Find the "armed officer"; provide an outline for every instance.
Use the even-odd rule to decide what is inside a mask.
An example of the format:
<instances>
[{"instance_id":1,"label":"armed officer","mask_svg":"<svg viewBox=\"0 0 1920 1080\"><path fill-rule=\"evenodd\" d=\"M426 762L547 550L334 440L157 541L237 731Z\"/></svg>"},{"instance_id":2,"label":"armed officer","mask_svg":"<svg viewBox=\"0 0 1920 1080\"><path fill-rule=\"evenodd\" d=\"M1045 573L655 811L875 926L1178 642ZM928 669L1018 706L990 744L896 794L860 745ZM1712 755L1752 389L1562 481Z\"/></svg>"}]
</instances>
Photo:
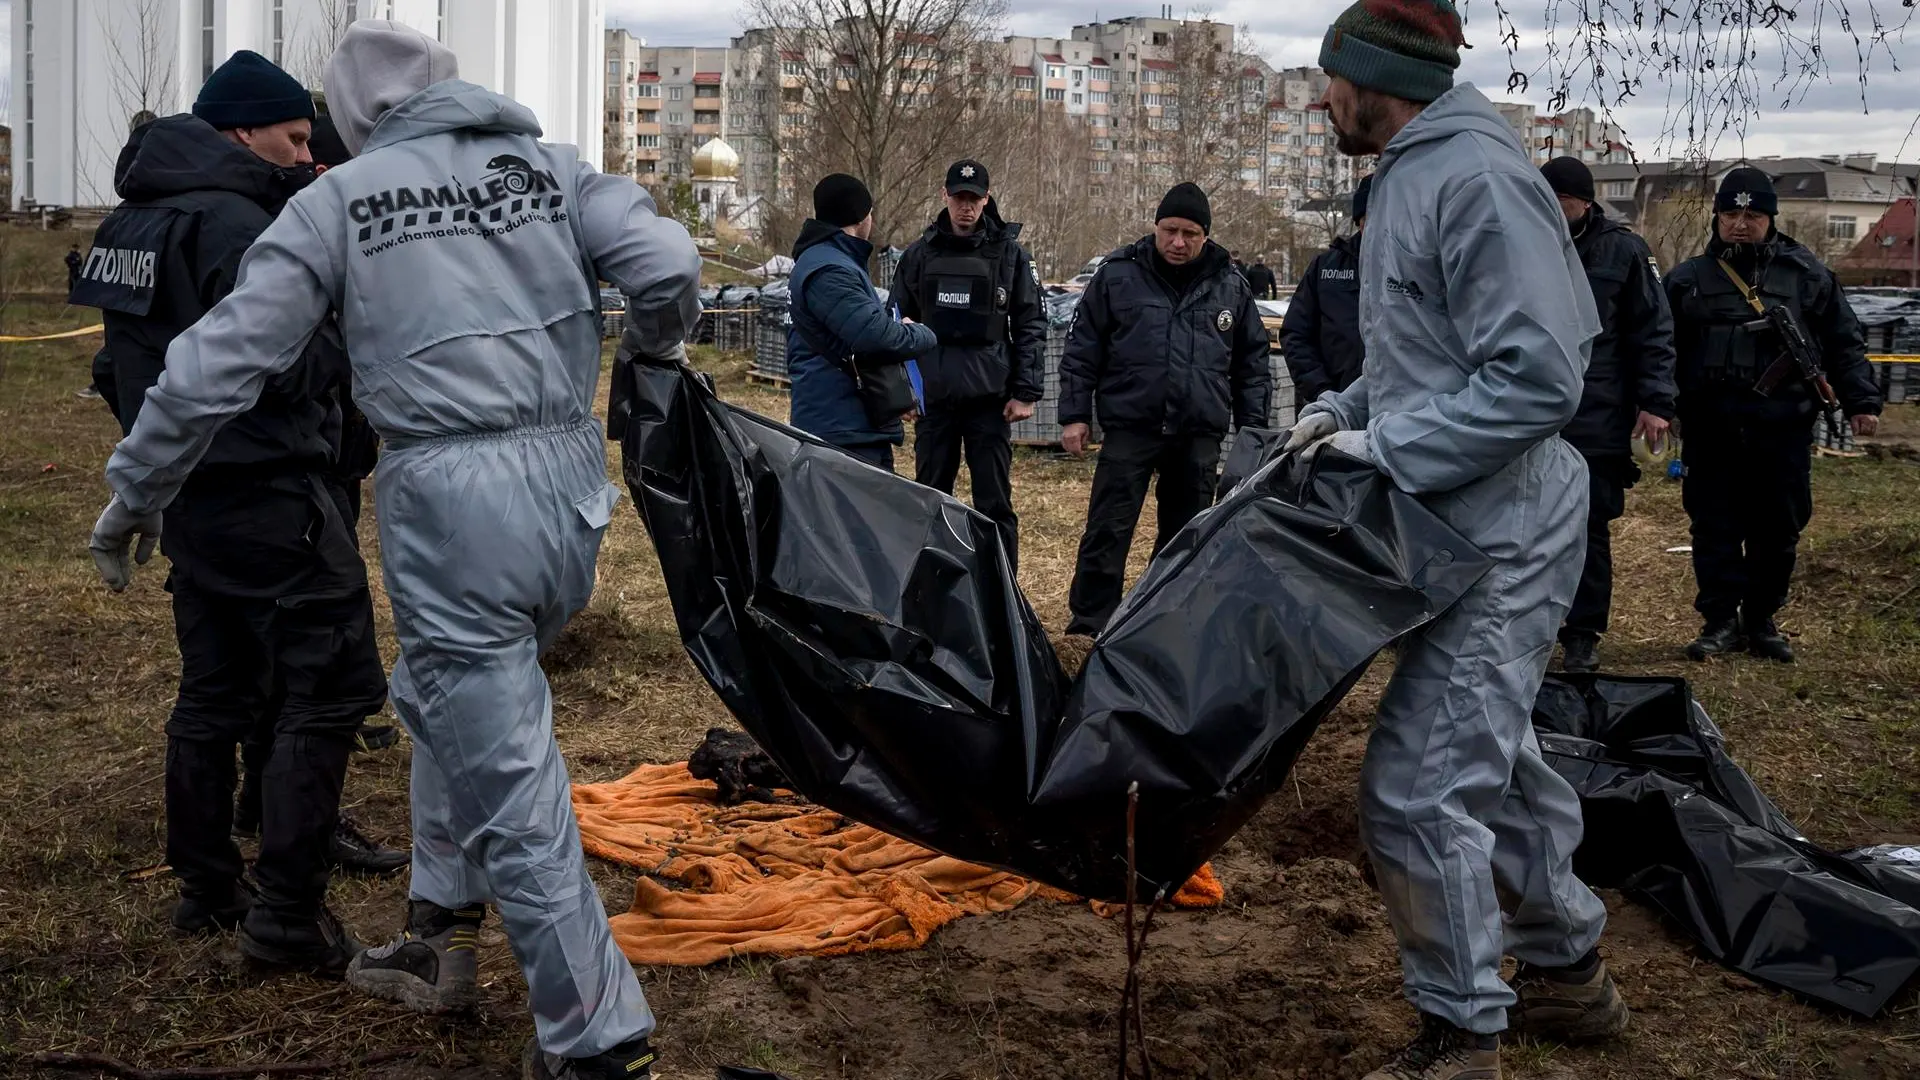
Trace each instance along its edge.
<instances>
[{"instance_id":1,"label":"armed officer","mask_svg":"<svg viewBox=\"0 0 1920 1080\"><path fill-rule=\"evenodd\" d=\"M1694 661L1744 649L1759 657L1791 664L1795 654L1773 619L1786 602L1799 534L1811 518L1810 461L1815 417L1827 407L1843 410L1856 436L1875 433L1882 404L1866 355L1863 331L1832 272L1807 249L1776 229L1777 196L1767 173L1745 166L1728 173L1717 190L1712 234L1705 253L1682 264L1668 277L1667 292L1675 323L1679 432L1685 440L1686 479L1682 498L1691 523L1698 609L1706 625L1686 653ZM1809 368L1797 363L1788 336L1767 317L1772 310L1810 346Z\"/></svg>"},{"instance_id":2,"label":"armed officer","mask_svg":"<svg viewBox=\"0 0 1920 1080\"><path fill-rule=\"evenodd\" d=\"M1010 563L1017 567L1017 519L1011 499L1011 424L1031 418L1041 395L1047 326L1039 279L1029 254L1017 242L1022 225L1004 221L992 196L987 168L976 160L961 160L949 167L943 190L945 210L903 254L890 289L902 315L932 329L940 341L936 350L919 358L924 385L925 415L918 421L915 448L917 482L952 494L964 453L976 508L998 525Z\"/></svg>"}]
</instances>

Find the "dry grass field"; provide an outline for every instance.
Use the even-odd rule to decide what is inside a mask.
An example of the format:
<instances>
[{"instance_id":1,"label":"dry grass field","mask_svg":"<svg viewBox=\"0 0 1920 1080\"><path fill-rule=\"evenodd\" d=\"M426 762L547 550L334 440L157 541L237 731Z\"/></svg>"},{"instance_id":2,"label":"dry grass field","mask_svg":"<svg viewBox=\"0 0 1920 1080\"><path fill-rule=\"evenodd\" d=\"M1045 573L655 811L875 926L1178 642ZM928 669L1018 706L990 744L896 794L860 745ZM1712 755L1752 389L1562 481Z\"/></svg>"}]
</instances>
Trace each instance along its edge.
<instances>
[{"instance_id":1,"label":"dry grass field","mask_svg":"<svg viewBox=\"0 0 1920 1080\"><path fill-rule=\"evenodd\" d=\"M244 973L231 940L177 941L166 930L172 882L148 872L162 857L162 729L178 668L162 566L150 566L124 596L100 586L84 545L105 493L100 471L117 430L99 401L78 398L97 337L0 347L0 840L0 1074L29 1076L23 1055L47 1051L106 1053L149 1068L339 1061L338 1076L507 1078L530 1028L521 981L497 929L486 934L484 1007L469 1019L429 1021L359 999L341 985L296 978L259 982ZM1920 438L1920 409L1891 416L1887 448L1872 457L1816 464L1816 511L1786 622L1804 659L1792 669L1745 660L1691 667L1678 651L1695 630L1685 532L1677 483L1643 481L1617 529L1617 624L1606 651L1610 671L1687 675L1745 767L1814 838L1837 847L1920 838L1920 470L1908 448ZM664 1077L711 1077L714 1063L751 1064L804 1080L1111 1076L1122 951L1118 929L1081 906L1033 902L1007 915L962 919L917 953L641 971L658 1013ZM1412 1029L1383 912L1359 874L1352 794L1380 664L1306 750L1292 784L1220 856L1227 906L1162 919L1146 964L1147 1018L1159 1077L1357 1078ZM1595 1051L1519 1045L1506 1055L1510 1075L1525 1078L1911 1078L1920 1075L1920 997L1910 991L1878 1022L1859 1022L1756 985L1711 964L1647 911L1612 893L1608 954L1637 1019L1624 1041ZM607 541L594 603L550 656L558 736L579 781L616 779L639 763L681 760L726 713L681 653L653 549L629 505L621 508ZM1022 584L1045 623L1060 628L1092 463L1022 450L1016 460L1016 502L1023 519ZM350 811L376 835L405 840L407 745L356 759L347 787ZM405 880L340 880L334 906L363 939L381 939L397 925ZM784 397L747 384L744 357L698 354L729 399L783 417ZM6 334L86 326L96 313L19 303L6 310ZM608 909L623 910L633 894L629 870L595 864ZM418 1051L406 1060L354 1065L376 1051Z\"/></svg>"}]
</instances>

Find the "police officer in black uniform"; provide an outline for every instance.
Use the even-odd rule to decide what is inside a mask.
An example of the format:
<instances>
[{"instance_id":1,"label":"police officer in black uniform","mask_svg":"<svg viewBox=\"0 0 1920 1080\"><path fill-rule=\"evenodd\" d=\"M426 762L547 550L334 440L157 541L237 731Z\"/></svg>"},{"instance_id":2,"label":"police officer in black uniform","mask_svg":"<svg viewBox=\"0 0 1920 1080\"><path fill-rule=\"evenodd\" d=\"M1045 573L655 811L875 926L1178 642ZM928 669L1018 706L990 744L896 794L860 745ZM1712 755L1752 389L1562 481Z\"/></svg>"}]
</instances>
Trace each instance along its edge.
<instances>
[{"instance_id":1,"label":"police officer in black uniform","mask_svg":"<svg viewBox=\"0 0 1920 1080\"><path fill-rule=\"evenodd\" d=\"M132 573L122 546L103 539L139 531L150 540L163 532L183 675L166 734L167 859L181 883L172 925L189 934L241 925L240 950L256 962L338 974L359 948L326 906L330 851L349 754L361 721L380 710L386 695L365 568L348 525L349 498L334 474L343 425L338 393L350 370L338 337L324 328L293 367L268 382L257 406L222 429L174 502L161 514L142 516L114 499L95 531L94 557L110 587L124 589ZM125 201L103 222L73 299L103 309L106 339L102 394L125 429L131 429L148 389L162 377L168 345L233 289L243 255L290 198L316 175L307 145L315 104L301 84L257 54L241 51L206 81L190 115L164 117L137 128L116 165L116 190ZM262 780L262 834L252 890L243 879L241 854L231 839L237 747L263 725L273 732Z\"/></svg>"},{"instance_id":2,"label":"police officer in black uniform","mask_svg":"<svg viewBox=\"0 0 1920 1080\"><path fill-rule=\"evenodd\" d=\"M1352 235L1334 239L1329 249L1314 257L1289 302L1281 327L1282 355L1294 382L1297 402L1304 405L1331 391L1342 391L1360 376L1365 352L1359 329L1359 281L1360 249L1372 179L1370 175L1362 179L1351 196Z\"/></svg>"},{"instance_id":3,"label":"police officer in black uniform","mask_svg":"<svg viewBox=\"0 0 1920 1080\"><path fill-rule=\"evenodd\" d=\"M1585 562L1581 580L1560 635L1566 672L1598 671L1598 645L1609 624L1612 583L1610 523L1625 512L1625 493L1641 475L1631 456L1631 439L1639 435L1652 447L1664 442L1675 414L1673 323L1655 261L1644 240L1596 206L1591 170L1576 157L1558 157L1542 166L1542 172L1559 199L1594 297L1602 332L1593 342L1580 409L1561 434L1587 460L1590 496Z\"/></svg>"},{"instance_id":4,"label":"police officer in black uniform","mask_svg":"<svg viewBox=\"0 0 1920 1080\"><path fill-rule=\"evenodd\" d=\"M1863 331L1833 274L1810 251L1776 229L1777 199L1770 177L1757 168L1732 169L1717 191L1712 235L1705 253L1682 264L1667 279L1678 360L1678 415L1687 469L1683 498L1691 522L1698 609L1706 626L1686 652L1695 661L1745 648L1757 656L1790 664L1794 652L1773 621L1786 599L1800 533L1811 517L1810 457L1819 399L1815 385L1791 372L1763 394L1784 363L1781 336L1765 326L1760 312L1779 305L1787 310L1819 353L1819 365L1856 435L1874 434L1882 404L1866 353Z\"/></svg>"},{"instance_id":5,"label":"police officer in black uniform","mask_svg":"<svg viewBox=\"0 0 1920 1080\"><path fill-rule=\"evenodd\" d=\"M376 466L380 441L352 400L350 379L344 378L334 389L334 400L342 415L341 432L331 474L348 496L348 526L354 531L356 542L362 501L362 485ZM410 862L410 852L386 847L368 837L347 814L341 813L331 843L331 859L336 869L361 874L382 875L396 873ZM258 839L262 814L261 778L274 742L274 732L263 724L242 745L243 772L232 832L236 839ZM323 94L313 93L317 111L308 145L317 175L352 158L327 113ZM356 749L372 751L392 746L398 741L393 725L362 723L356 737Z\"/></svg>"},{"instance_id":6,"label":"police officer in black uniform","mask_svg":"<svg viewBox=\"0 0 1920 1080\"><path fill-rule=\"evenodd\" d=\"M1250 284L1232 265L1227 251L1209 239L1212 221L1209 199L1199 186L1183 182L1170 190L1157 208L1155 232L1109 256L1080 297L1061 366L1060 412L1063 446L1076 456L1088 447L1096 409L1104 436L1070 595L1070 634L1098 635L1122 601L1126 561L1147 492L1157 477L1158 526L1154 548L1156 554L1215 497L1223 437L1230 427L1268 426L1271 395L1269 343Z\"/></svg>"},{"instance_id":7,"label":"police officer in black uniform","mask_svg":"<svg viewBox=\"0 0 1920 1080\"><path fill-rule=\"evenodd\" d=\"M1005 222L991 196L988 169L978 161L962 160L948 168L943 191L946 207L922 236L903 251L890 289L902 316L932 328L940 344L933 354L920 356L925 415L916 423L916 481L951 495L964 457L970 473L974 506L998 525L1010 561L1017 566L1018 519L1012 504L1010 424L1030 418L1042 394L1047 327L1039 278L1028 252L1017 243L1021 224Z\"/></svg>"}]
</instances>

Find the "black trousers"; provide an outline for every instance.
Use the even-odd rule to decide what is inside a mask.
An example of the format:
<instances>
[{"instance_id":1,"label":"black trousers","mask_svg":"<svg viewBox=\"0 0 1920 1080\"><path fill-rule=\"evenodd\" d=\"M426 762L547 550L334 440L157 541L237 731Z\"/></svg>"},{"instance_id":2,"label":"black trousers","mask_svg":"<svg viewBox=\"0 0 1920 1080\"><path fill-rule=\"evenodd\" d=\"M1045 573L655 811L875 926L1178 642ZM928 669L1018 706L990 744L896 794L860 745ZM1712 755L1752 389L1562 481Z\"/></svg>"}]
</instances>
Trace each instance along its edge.
<instances>
[{"instance_id":1,"label":"black trousers","mask_svg":"<svg viewBox=\"0 0 1920 1080\"><path fill-rule=\"evenodd\" d=\"M1691 523L1694 567L1698 590L1696 608L1709 623L1742 617L1755 626L1772 618L1786 603L1800 534L1812 517L1811 473L1811 424L1755 422L1719 416L1684 417L1686 474L1682 501Z\"/></svg>"},{"instance_id":2,"label":"black trousers","mask_svg":"<svg viewBox=\"0 0 1920 1080\"><path fill-rule=\"evenodd\" d=\"M963 459L969 472L974 508L998 525L1009 563L1017 572L1018 550L1018 517L1012 505L1010 427L1004 418L1004 402L995 398L936 407L918 421L915 448L917 482L952 495Z\"/></svg>"},{"instance_id":3,"label":"black trousers","mask_svg":"<svg viewBox=\"0 0 1920 1080\"><path fill-rule=\"evenodd\" d=\"M244 867L231 837L237 749L250 742L266 746L260 786L262 838L254 873L263 907L290 918L310 917L325 900L329 850L353 739L360 722L384 705L387 685L377 649L365 568L346 524L347 494L337 483L299 474L240 482L232 478L191 482L167 511L164 534L182 669L179 693L167 727L167 856L184 894L225 899Z\"/></svg>"},{"instance_id":4,"label":"black trousers","mask_svg":"<svg viewBox=\"0 0 1920 1080\"><path fill-rule=\"evenodd\" d=\"M1096 635L1104 628L1123 598L1127 557L1150 484L1157 474L1158 521L1154 552L1156 556L1193 517L1213 504L1223 437L1216 435L1162 435L1110 430L1105 433L1093 481L1087 520L1068 601L1072 612L1068 633Z\"/></svg>"},{"instance_id":5,"label":"black trousers","mask_svg":"<svg viewBox=\"0 0 1920 1080\"><path fill-rule=\"evenodd\" d=\"M265 766L273 744L273 732L268 728L257 729L243 744L241 753L243 766L236 817L251 823L257 828L262 816L261 784ZM364 476L335 476L332 481L338 484L345 498L346 517L357 550L359 546L358 527L362 509Z\"/></svg>"},{"instance_id":6,"label":"black trousers","mask_svg":"<svg viewBox=\"0 0 1920 1080\"><path fill-rule=\"evenodd\" d=\"M1638 469L1631 458L1589 458L1590 503L1583 572L1561 635L1562 641L1571 635L1604 635L1609 627L1613 573L1609 525L1624 514L1626 491L1638 477Z\"/></svg>"},{"instance_id":7,"label":"black trousers","mask_svg":"<svg viewBox=\"0 0 1920 1080\"><path fill-rule=\"evenodd\" d=\"M860 460L890 472L894 472L894 446L889 443L872 443L838 447L843 451Z\"/></svg>"}]
</instances>

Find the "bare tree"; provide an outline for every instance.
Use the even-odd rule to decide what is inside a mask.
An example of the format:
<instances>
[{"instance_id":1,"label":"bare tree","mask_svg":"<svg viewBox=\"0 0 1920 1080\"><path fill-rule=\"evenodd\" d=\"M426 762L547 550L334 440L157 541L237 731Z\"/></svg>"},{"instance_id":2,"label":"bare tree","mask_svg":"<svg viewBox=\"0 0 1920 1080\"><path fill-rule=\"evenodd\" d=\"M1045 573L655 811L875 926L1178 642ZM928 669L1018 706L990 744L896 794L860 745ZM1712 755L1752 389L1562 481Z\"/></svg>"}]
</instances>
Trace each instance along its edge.
<instances>
[{"instance_id":1,"label":"bare tree","mask_svg":"<svg viewBox=\"0 0 1920 1080\"><path fill-rule=\"evenodd\" d=\"M791 204L803 195L803 183L837 170L859 176L874 194L877 247L903 241L922 225L909 210L925 198L928 177L943 167L970 110L981 97L994 35L1006 10L1006 0L748 0L747 18L764 27L774 58L763 58L763 75L781 89L766 105L776 116L760 136L771 142L785 172L780 200Z\"/></svg>"},{"instance_id":2,"label":"bare tree","mask_svg":"<svg viewBox=\"0 0 1920 1080\"><path fill-rule=\"evenodd\" d=\"M322 85L327 65L349 26L361 16L363 6L370 10L374 0L313 0L308 15L287 38L284 68L304 85L310 88L318 88Z\"/></svg>"},{"instance_id":3,"label":"bare tree","mask_svg":"<svg viewBox=\"0 0 1920 1080\"><path fill-rule=\"evenodd\" d=\"M1537 24L1519 21L1533 9L1514 0L1480 0L1493 9L1501 43L1509 57L1509 92L1545 89L1551 113L1583 100L1598 106L1610 123L1614 108L1652 96L1665 105L1666 124L1657 141L1691 157L1706 157L1722 135L1744 136L1753 117L1767 107L1789 108L1836 74L1850 74L1859 87L1860 105L1866 112L1868 80L1877 63L1898 70L1897 50L1916 11L1912 0L1834 0L1698 0L1684 4L1653 0L1542 0ZM1544 46L1544 60L1523 68L1522 50ZM1463 0L1464 13L1471 14L1472 0Z\"/></svg>"},{"instance_id":4,"label":"bare tree","mask_svg":"<svg viewBox=\"0 0 1920 1080\"><path fill-rule=\"evenodd\" d=\"M84 190L76 193L90 205L104 205L112 202L112 190L101 190L93 177L112 174L111 167L134 127L174 110L180 92L176 53L173 46L177 33L178 5L164 0L135 0L130 4L113 6L110 20L107 4L96 8L100 41L105 42L105 70L114 107L114 122L104 130L95 130L95 124L87 123L85 154L92 162L82 170Z\"/></svg>"},{"instance_id":5,"label":"bare tree","mask_svg":"<svg viewBox=\"0 0 1920 1080\"><path fill-rule=\"evenodd\" d=\"M1093 150L1099 134L1081 117L1070 115L1061 103L1016 100L996 87L986 106L969 120L969 148L964 153L990 163L994 196L1006 217L1023 223L1020 243L1030 252L1041 275L1050 280L1061 280L1077 272L1092 255L1105 253L1115 245L1112 209L1116 204L1105 197L1111 159L1106 152ZM929 203L937 199L937 179L928 184Z\"/></svg>"},{"instance_id":6,"label":"bare tree","mask_svg":"<svg viewBox=\"0 0 1920 1080\"><path fill-rule=\"evenodd\" d=\"M1166 102L1160 117L1148 116L1146 139L1155 150L1148 155L1166 163L1170 174L1162 178L1196 183L1209 193L1217 222L1249 219L1268 203L1260 187L1267 144L1266 89L1251 36L1226 30L1208 19L1186 20L1170 37L1167 60L1173 66L1161 97Z\"/></svg>"},{"instance_id":7,"label":"bare tree","mask_svg":"<svg viewBox=\"0 0 1920 1080\"><path fill-rule=\"evenodd\" d=\"M116 18L109 23L104 5L97 13L102 38L107 44L108 73L118 111L127 119L129 128L173 109L178 96L177 66L174 45L179 7L164 0L138 0L129 8L116 6Z\"/></svg>"}]
</instances>

